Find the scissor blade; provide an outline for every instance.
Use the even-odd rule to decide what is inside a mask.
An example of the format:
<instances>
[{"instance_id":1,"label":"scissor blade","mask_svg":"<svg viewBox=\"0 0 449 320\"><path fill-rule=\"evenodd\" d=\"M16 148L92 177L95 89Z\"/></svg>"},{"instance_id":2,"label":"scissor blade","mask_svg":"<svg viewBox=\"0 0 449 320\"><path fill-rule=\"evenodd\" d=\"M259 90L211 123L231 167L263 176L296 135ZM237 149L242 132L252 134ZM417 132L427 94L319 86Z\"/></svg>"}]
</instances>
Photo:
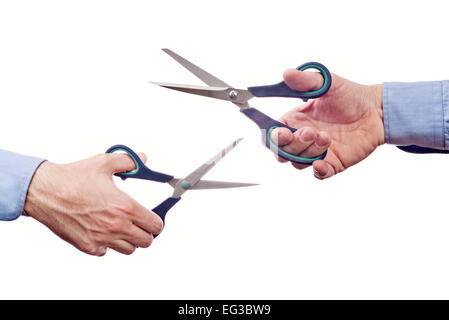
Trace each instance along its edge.
<instances>
[{"instance_id":1,"label":"scissor blade","mask_svg":"<svg viewBox=\"0 0 449 320\"><path fill-rule=\"evenodd\" d=\"M198 189L196 190L205 189L215 189L234 188L238 188L245 187L256 186L259 184L247 183L232 182L222 181L221 181L200 180L192 189L193 190Z\"/></svg>"},{"instance_id":2,"label":"scissor blade","mask_svg":"<svg viewBox=\"0 0 449 320\"><path fill-rule=\"evenodd\" d=\"M224 87L230 87L229 85L197 66L192 63L184 58L175 53L169 49L161 49L179 63L188 70L209 86Z\"/></svg>"},{"instance_id":3,"label":"scissor blade","mask_svg":"<svg viewBox=\"0 0 449 320\"><path fill-rule=\"evenodd\" d=\"M201 180L190 189L193 190L214 189L235 188L246 187L259 185L260 184L248 183L233 182L223 181ZM169 183L171 186L175 188L177 183L183 179L172 179Z\"/></svg>"},{"instance_id":4,"label":"scissor blade","mask_svg":"<svg viewBox=\"0 0 449 320\"><path fill-rule=\"evenodd\" d=\"M207 172L208 172L230 151L243 139L241 138L236 140L217 154L186 177L180 181L176 184L175 189L173 195L174 198L180 197L183 193L191 188L194 188L195 186Z\"/></svg>"},{"instance_id":5,"label":"scissor blade","mask_svg":"<svg viewBox=\"0 0 449 320\"><path fill-rule=\"evenodd\" d=\"M186 85L169 83L155 82L149 82L151 83L166 88L187 93L192 94L218 99L230 101L229 94L229 89L226 87L210 87L204 86Z\"/></svg>"}]
</instances>

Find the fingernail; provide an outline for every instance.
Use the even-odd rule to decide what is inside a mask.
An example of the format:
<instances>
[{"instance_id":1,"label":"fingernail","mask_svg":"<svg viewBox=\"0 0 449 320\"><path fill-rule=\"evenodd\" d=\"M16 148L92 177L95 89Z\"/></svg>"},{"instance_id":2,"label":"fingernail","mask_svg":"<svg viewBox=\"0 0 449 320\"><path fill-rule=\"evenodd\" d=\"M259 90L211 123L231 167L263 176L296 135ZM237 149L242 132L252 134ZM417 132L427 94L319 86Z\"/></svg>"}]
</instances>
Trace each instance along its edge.
<instances>
[{"instance_id":1,"label":"fingernail","mask_svg":"<svg viewBox=\"0 0 449 320\"><path fill-rule=\"evenodd\" d=\"M315 169L313 170L314 172L315 177L323 179L328 177L330 173L328 169L327 173L323 174L322 174L318 171Z\"/></svg>"}]
</instances>

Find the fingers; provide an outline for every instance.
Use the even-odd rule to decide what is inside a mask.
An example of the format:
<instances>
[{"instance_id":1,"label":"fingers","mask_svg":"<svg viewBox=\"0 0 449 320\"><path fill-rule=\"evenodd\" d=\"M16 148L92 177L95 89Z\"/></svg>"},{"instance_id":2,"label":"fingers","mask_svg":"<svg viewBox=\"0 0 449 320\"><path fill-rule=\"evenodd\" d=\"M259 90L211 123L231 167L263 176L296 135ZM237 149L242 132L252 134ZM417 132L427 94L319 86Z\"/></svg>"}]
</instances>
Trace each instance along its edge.
<instances>
[{"instance_id":1,"label":"fingers","mask_svg":"<svg viewBox=\"0 0 449 320\"><path fill-rule=\"evenodd\" d=\"M128 154L124 153L112 153L108 154L101 155L105 158L105 168L109 173L114 174L112 173L128 172L132 171L136 169L136 165L133 159ZM138 153L139 158L141 159L144 164L148 160L146 154L142 153Z\"/></svg>"},{"instance_id":2,"label":"fingers","mask_svg":"<svg viewBox=\"0 0 449 320\"><path fill-rule=\"evenodd\" d=\"M271 139L277 146L282 147L291 143L294 139L293 134L289 129L282 127L281 127L274 129L271 133ZM278 161L282 162L286 162L288 161L278 156L277 157Z\"/></svg>"},{"instance_id":3,"label":"fingers","mask_svg":"<svg viewBox=\"0 0 449 320\"><path fill-rule=\"evenodd\" d=\"M108 247L118 252L123 254L128 255L132 254L136 250L136 246L132 244L127 241L123 240L115 240L108 244Z\"/></svg>"},{"instance_id":4,"label":"fingers","mask_svg":"<svg viewBox=\"0 0 449 320\"><path fill-rule=\"evenodd\" d=\"M108 247L118 252L128 255L133 253L138 247L143 248L148 248L152 244L153 240L153 235L148 233L136 226L132 225L126 230L126 236L122 238L113 240L108 243Z\"/></svg>"},{"instance_id":5,"label":"fingers","mask_svg":"<svg viewBox=\"0 0 449 320\"><path fill-rule=\"evenodd\" d=\"M294 155L306 158L314 158L324 153L330 145L331 141L330 135L326 132L317 130L310 127L304 127L293 133L288 128L277 128L271 132L271 140L279 146L284 151ZM279 160L285 162L282 158Z\"/></svg>"},{"instance_id":6,"label":"fingers","mask_svg":"<svg viewBox=\"0 0 449 320\"><path fill-rule=\"evenodd\" d=\"M129 205L129 209L124 209L127 213L131 215L133 224L144 230L149 233L154 234L158 234L162 232L164 224L161 218L155 213L149 210L127 195Z\"/></svg>"},{"instance_id":7,"label":"fingers","mask_svg":"<svg viewBox=\"0 0 449 320\"><path fill-rule=\"evenodd\" d=\"M319 90L323 86L324 80L321 74L317 72L307 72L301 71L294 69L289 69L284 72L284 82L291 88L295 90L302 91L310 91Z\"/></svg>"},{"instance_id":8,"label":"fingers","mask_svg":"<svg viewBox=\"0 0 449 320\"><path fill-rule=\"evenodd\" d=\"M148 248L152 243L154 238L152 233L148 233L137 226L133 225L128 229L128 236L126 236L124 240L125 240L130 243L137 247L146 248Z\"/></svg>"},{"instance_id":9,"label":"fingers","mask_svg":"<svg viewBox=\"0 0 449 320\"><path fill-rule=\"evenodd\" d=\"M309 127L303 127L295 132L293 135L293 139L286 145L282 146L282 150L283 150L291 154L301 156L304 151L310 146L312 145L317 138L317 131Z\"/></svg>"},{"instance_id":10,"label":"fingers","mask_svg":"<svg viewBox=\"0 0 449 320\"><path fill-rule=\"evenodd\" d=\"M136 247L147 248L152 244L154 238L152 234L159 234L163 228L163 223L160 217L142 206L126 194L122 193L114 196L119 201L107 209L108 213L101 221L101 228L98 233L98 237L91 243L87 244L83 251L96 255L101 256L105 254L108 247L118 252L125 254L130 254L134 252Z\"/></svg>"},{"instance_id":11,"label":"fingers","mask_svg":"<svg viewBox=\"0 0 449 320\"><path fill-rule=\"evenodd\" d=\"M310 127L304 127L293 133L288 128L277 128L271 132L271 140L279 146L283 150L293 155L305 158L315 158L321 155L330 147L331 139L330 134L324 131L319 131ZM329 163L323 160L317 160L313 162L314 174L317 179L325 179L335 175L335 170ZM308 167L311 165L305 165L292 162L293 166L298 169L303 169ZM278 160L281 162L286 162L288 161L278 156Z\"/></svg>"},{"instance_id":12,"label":"fingers","mask_svg":"<svg viewBox=\"0 0 449 320\"><path fill-rule=\"evenodd\" d=\"M307 158L315 158L321 155L330 147L331 141L330 135L327 132L321 131L316 133L316 135L313 143L312 143L299 154L300 157ZM293 166L298 169L303 169L309 167L309 165L298 164L296 163L292 163Z\"/></svg>"},{"instance_id":13,"label":"fingers","mask_svg":"<svg viewBox=\"0 0 449 320\"><path fill-rule=\"evenodd\" d=\"M118 252L125 254L130 254L134 252L137 247L148 248L154 239L153 234L160 234L163 228L163 221L158 215L144 207L126 193L114 188L117 194L111 196L110 205L107 209L115 218L110 221L106 224L107 233L104 239L106 246ZM106 154L104 160L103 164L109 174L117 172L131 171L136 169L136 165L131 157L127 154ZM146 162L147 158L142 152L137 154L141 158L142 162Z\"/></svg>"},{"instance_id":14,"label":"fingers","mask_svg":"<svg viewBox=\"0 0 449 320\"><path fill-rule=\"evenodd\" d=\"M331 143L331 139L330 135L326 132L325 131L321 131L317 133L316 138L313 144L312 144L306 149L304 151L301 155L303 157L309 158L313 158L318 156L324 153L329 147Z\"/></svg>"},{"instance_id":15,"label":"fingers","mask_svg":"<svg viewBox=\"0 0 449 320\"><path fill-rule=\"evenodd\" d=\"M292 142L293 138L293 133L287 128L283 127L279 127L274 129L271 133L271 140L277 145L281 147L287 145Z\"/></svg>"},{"instance_id":16,"label":"fingers","mask_svg":"<svg viewBox=\"0 0 449 320\"><path fill-rule=\"evenodd\" d=\"M135 200L127 194L122 192L120 197L122 198L119 204L116 205L117 209L125 214L129 217L131 222L136 226L150 234L158 234L162 232L164 224L161 218L155 213L149 210L140 204Z\"/></svg>"}]
</instances>

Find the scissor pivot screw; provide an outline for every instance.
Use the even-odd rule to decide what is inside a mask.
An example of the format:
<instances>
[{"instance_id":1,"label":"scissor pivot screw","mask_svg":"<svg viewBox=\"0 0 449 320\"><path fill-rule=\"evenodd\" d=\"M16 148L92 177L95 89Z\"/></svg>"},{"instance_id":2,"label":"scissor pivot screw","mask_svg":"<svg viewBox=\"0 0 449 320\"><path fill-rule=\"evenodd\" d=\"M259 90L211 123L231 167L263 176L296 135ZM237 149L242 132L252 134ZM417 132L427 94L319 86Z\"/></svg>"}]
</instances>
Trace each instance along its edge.
<instances>
[{"instance_id":1,"label":"scissor pivot screw","mask_svg":"<svg viewBox=\"0 0 449 320\"><path fill-rule=\"evenodd\" d=\"M231 90L229 93L229 98L232 100L236 100L238 96L238 92L234 90Z\"/></svg>"},{"instance_id":2,"label":"scissor pivot screw","mask_svg":"<svg viewBox=\"0 0 449 320\"><path fill-rule=\"evenodd\" d=\"M181 183L181 187L185 190L189 188L190 187L190 183L186 180L183 180Z\"/></svg>"}]
</instances>

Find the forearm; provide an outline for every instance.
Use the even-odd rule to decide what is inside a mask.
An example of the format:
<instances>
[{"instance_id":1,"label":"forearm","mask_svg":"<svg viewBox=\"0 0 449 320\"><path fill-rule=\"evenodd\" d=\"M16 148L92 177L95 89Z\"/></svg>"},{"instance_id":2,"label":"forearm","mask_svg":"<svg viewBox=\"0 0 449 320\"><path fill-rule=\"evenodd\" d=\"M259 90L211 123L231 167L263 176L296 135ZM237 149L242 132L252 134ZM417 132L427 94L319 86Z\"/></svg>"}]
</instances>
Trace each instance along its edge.
<instances>
[{"instance_id":1,"label":"forearm","mask_svg":"<svg viewBox=\"0 0 449 320\"><path fill-rule=\"evenodd\" d=\"M8 151L0 150L0 220L6 221L16 219L25 212L23 210L30 182L36 170L44 160L42 159L22 155Z\"/></svg>"},{"instance_id":2,"label":"forearm","mask_svg":"<svg viewBox=\"0 0 449 320\"><path fill-rule=\"evenodd\" d=\"M449 81L436 81L432 82L399 83L395 82L383 84L383 109L385 138L385 142L396 145L401 146L413 145L435 149L445 150L449 150Z\"/></svg>"}]
</instances>

